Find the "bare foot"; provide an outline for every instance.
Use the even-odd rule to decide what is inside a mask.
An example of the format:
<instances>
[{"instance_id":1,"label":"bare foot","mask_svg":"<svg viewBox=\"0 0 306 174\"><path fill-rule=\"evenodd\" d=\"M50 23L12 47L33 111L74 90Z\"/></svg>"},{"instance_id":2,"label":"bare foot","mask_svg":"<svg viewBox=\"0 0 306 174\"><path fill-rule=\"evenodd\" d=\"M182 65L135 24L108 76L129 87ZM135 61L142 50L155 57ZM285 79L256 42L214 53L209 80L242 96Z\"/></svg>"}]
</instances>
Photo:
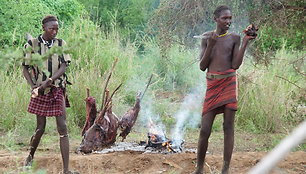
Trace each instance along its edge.
<instances>
[{"instance_id":1,"label":"bare foot","mask_svg":"<svg viewBox=\"0 0 306 174\"><path fill-rule=\"evenodd\" d=\"M32 155L29 154L24 163L24 166L30 167L31 165L32 167L33 159Z\"/></svg>"},{"instance_id":2,"label":"bare foot","mask_svg":"<svg viewBox=\"0 0 306 174\"><path fill-rule=\"evenodd\" d=\"M229 167L227 167L223 166L221 174L229 174Z\"/></svg>"},{"instance_id":3,"label":"bare foot","mask_svg":"<svg viewBox=\"0 0 306 174\"><path fill-rule=\"evenodd\" d=\"M73 171L67 171L62 174L81 174L79 172Z\"/></svg>"},{"instance_id":4,"label":"bare foot","mask_svg":"<svg viewBox=\"0 0 306 174\"><path fill-rule=\"evenodd\" d=\"M221 174L228 174L229 172L229 162L224 161L223 164L223 166Z\"/></svg>"},{"instance_id":5,"label":"bare foot","mask_svg":"<svg viewBox=\"0 0 306 174\"><path fill-rule=\"evenodd\" d=\"M192 173L193 174L203 174L203 171L199 171L197 170Z\"/></svg>"}]
</instances>

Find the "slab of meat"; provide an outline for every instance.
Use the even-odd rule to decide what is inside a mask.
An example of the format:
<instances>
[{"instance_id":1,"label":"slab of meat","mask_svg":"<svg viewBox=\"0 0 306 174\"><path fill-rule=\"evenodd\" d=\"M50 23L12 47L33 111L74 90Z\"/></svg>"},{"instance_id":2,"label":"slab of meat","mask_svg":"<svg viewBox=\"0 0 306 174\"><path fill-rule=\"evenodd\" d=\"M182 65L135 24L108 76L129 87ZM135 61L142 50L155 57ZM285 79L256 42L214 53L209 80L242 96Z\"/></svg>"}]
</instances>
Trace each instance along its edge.
<instances>
[{"instance_id":1,"label":"slab of meat","mask_svg":"<svg viewBox=\"0 0 306 174\"><path fill-rule=\"evenodd\" d=\"M122 138L122 142L130 132L136 121L140 110L140 99L141 93L138 95L137 95L135 103L133 107L131 108L124 114L119 123L119 127L121 131L121 132L119 136L123 137Z\"/></svg>"},{"instance_id":2,"label":"slab of meat","mask_svg":"<svg viewBox=\"0 0 306 174\"><path fill-rule=\"evenodd\" d=\"M101 111L98 116L98 117L94 123L85 133L81 144L78 150L84 153L90 153L94 151L100 150L113 144L116 140L118 126L119 120L116 115L112 112L111 107L109 107L105 113L104 115Z\"/></svg>"},{"instance_id":3,"label":"slab of meat","mask_svg":"<svg viewBox=\"0 0 306 174\"><path fill-rule=\"evenodd\" d=\"M106 101L103 108L99 113L93 124L84 134L83 139L79 148L78 147L78 151L85 153L90 153L94 151L100 150L113 144L116 140L117 135L117 131L119 124L119 120L117 116L112 112L112 105L111 98L112 97L108 98L108 91L106 91Z\"/></svg>"},{"instance_id":4,"label":"slab of meat","mask_svg":"<svg viewBox=\"0 0 306 174\"><path fill-rule=\"evenodd\" d=\"M146 91L151 83L151 82L153 75L154 74L152 74L149 79L145 89L143 92L143 94L139 93L136 97L136 100L134 106L127 111L121 118L120 122L119 123L119 127L121 131L120 135L118 136L121 136L123 141L125 140L127 135L129 134L137 119L140 109L140 102L142 98L143 98Z\"/></svg>"},{"instance_id":5,"label":"slab of meat","mask_svg":"<svg viewBox=\"0 0 306 174\"><path fill-rule=\"evenodd\" d=\"M93 125L97 115L97 111L96 102L95 98L91 96L89 96L85 99L86 105L86 119L84 127L83 127L81 135L83 136L88 129Z\"/></svg>"}]
</instances>

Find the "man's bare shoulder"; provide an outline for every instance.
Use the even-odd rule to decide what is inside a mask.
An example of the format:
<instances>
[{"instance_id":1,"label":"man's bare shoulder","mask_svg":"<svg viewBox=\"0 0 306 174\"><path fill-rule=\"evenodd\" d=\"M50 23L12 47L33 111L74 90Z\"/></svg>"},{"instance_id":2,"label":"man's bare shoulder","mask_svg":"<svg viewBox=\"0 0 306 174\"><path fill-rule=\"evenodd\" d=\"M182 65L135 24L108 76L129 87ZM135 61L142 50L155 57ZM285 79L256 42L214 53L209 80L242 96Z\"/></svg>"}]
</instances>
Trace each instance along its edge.
<instances>
[{"instance_id":1,"label":"man's bare shoulder","mask_svg":"<svg viewBox=\"0 0 306 174\"><path fill-rule=\"evenodd\" d=\"M232 40L236 42L239 41L240 41L240 35L236 33L232 32L230 34Z\"/></svg>"},{"instance_id":2,"label":"man's bare shoulder","mask_svg":"<svg viewBox=\"0 0 306 174\"><path fill-rule=\"evenodd\" d=\"M233 38L238 39L240 39L240 35L236 33L232 32L230 34Z\"/></svg>"}]
</instances>

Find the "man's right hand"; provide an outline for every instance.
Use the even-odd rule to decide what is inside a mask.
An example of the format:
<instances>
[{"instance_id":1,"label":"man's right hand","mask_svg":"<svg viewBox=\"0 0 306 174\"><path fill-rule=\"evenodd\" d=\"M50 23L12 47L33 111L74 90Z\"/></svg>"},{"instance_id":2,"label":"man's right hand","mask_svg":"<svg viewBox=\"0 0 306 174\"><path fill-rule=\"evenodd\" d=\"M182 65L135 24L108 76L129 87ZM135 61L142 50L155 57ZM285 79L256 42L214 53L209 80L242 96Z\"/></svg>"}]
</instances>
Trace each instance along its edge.
<instances>
[{"instance_id":1,"label":"man's right hand","mask_svg":"<svg viewBox=\"0 0 306 174\"><path fill-rule=\"evenodd\" d=\"M31 88L32 90L40 86L41 85L34 84L30 86L32 87Z\"/></svg>"},{"instance_id":2,"label":"man's right hand","mask_svg":"<svg viewBox=\"0 0 306 174\"><path fill-rule=\"evenodd\" d=\"M218 35L214 32L211 32L210 35L209 39L208 37L207 43L208 47L213 47L216 43Z\"/></svg>"},{"instance_id":3,"label":"man's right hand","mask_svg":"<svg viewBox=\"0 0 306 174\"><path fill-rule=\"evenodd\" d=\"M51 82L50 78L42 82L41 86L39 87L42 88L43 90L51 86L52 84L52 80Z\"/></svg>"}]
</instances>

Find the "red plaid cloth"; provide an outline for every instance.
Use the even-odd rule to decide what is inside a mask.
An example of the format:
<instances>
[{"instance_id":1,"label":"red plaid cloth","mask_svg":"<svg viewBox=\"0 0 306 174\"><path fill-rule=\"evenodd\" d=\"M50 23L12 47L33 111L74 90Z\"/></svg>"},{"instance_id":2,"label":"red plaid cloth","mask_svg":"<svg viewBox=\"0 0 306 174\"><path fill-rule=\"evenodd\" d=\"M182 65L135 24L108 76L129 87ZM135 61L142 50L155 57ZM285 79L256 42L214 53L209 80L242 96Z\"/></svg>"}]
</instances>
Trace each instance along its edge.
<instances>
[{"instance_id":1,"label":"red plaid cloth","mask_svg":"<svg viewBox=\"0 0 306 174\"><path fill-rule=\"evenodd\" d=\"M28 112L41 116L62 116L63 114L64 109L63 107L64 101L66 105L66 107L70 107L70 105L67 97L65 97L65 93L64 89L60 88L52 88L50 92L47 94L38 96L34 98L31 97L31 99L28 108Z\"/></svg>"},{"instance_id":2,"label":"red plaid cloth","mask_svg":"<svg viewBox=\"0 0 306 174\"><path fill-rule=\"evenodd\" d=\"M202 115L203 116L209 112L215 109L217 109L217 114L222 113L224 113L224 107L229 108L233 110L237 110L237 87L236 76L233 76L224 78L220 79L217 79L207 78L207 87L206 94L203 106ZM207 72L213 74L218 74L222 75L229 74L235 72L234 68L223 72Z\"/></svg>"}]
</instances>

